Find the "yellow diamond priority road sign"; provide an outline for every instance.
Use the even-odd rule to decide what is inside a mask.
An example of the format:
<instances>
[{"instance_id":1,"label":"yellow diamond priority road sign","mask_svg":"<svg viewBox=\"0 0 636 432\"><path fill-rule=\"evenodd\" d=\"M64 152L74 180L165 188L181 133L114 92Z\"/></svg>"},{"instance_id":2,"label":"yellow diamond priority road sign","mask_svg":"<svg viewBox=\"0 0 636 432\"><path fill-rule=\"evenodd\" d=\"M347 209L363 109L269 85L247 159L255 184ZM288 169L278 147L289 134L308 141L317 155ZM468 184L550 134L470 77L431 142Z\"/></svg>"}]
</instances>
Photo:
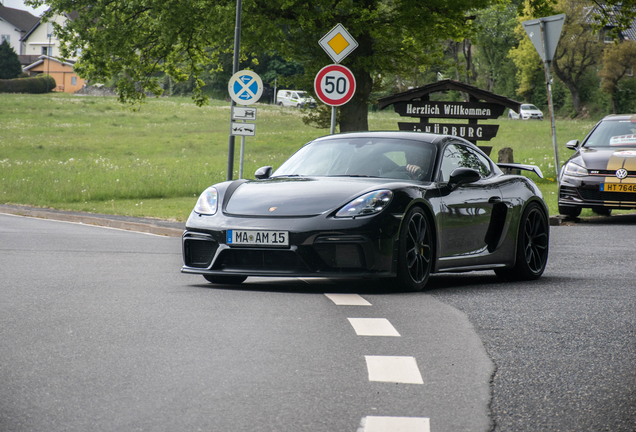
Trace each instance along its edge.
<instances>
[{"instance_id":1,"label":"yellow diamond priority road sign","mask_svg":"<svg viewBox=\"0 0 636 432\"><path fill-rule=\"evenodd\" d=\"M332 59L335 63L339 63L353 51L358 45L357 41L349 34L342 24L337 24L333 29L324 36L319 42L320 45L324 50Z\"/></svg>"}]
</instances>

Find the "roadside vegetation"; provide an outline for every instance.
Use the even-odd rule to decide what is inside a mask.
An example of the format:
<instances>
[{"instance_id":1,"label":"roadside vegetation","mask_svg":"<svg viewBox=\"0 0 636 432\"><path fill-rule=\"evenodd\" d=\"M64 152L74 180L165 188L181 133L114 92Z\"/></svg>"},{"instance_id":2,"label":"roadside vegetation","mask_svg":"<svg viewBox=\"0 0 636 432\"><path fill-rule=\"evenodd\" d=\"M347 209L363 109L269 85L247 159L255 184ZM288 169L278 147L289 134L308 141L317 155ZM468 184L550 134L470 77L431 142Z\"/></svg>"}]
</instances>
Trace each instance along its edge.
<instances>
[{"instance_id":1,"label":"roadside vegetation","mask_svg":"<svg viewBox=\"0 0 636 432\"><path fill-rule=\"evenodd\" d=\"M187 97L149 99L141 110L133 111L119 104L115 97L74 96L63 94L29 95L0 94L0 104L4 107L0 114L0 202L87 212L153 217L182 221L186 219L201 192L210 185L226 179L229 124L229 103L213 100L209 106L198 107ZM258 104L257 136L245 138L244 177L251 178L258 167L270 164L276 168L299 147L313 138L328 134L328 130L314 128L303 124L301 110ZM557 214L555 169L549 122L513 121L503 117L490 122L500 125L497 138L482 144L493 146L491 156L496 162L498 151L504 147L512 147L516 162L539 165L546 178L542 180L532 173L526 174L541 187L552 214ZM561 163L572 153L564 147L569 139L582 139L596 121L560 119L556 123ZM369 113L370 130L397 130L398 115L390 109ZM240 142L237 138L233 178L238 178Z\"/></svg>"}]
</instances>

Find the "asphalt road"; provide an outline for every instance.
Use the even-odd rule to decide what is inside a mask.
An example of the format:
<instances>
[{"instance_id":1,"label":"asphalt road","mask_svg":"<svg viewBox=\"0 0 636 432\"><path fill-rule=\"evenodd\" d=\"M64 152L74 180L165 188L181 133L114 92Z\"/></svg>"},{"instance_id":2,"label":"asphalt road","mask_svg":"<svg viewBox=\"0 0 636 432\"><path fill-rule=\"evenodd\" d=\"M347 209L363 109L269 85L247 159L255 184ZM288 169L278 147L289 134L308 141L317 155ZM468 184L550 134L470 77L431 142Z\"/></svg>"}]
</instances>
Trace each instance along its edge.
<instances>
[{"instance_id":1,"label":"asphalt road","mask_svg":"<svg viewBox=\"0 0 636 432\"><path fill-rule=\"evenodd\" d=\"M634 281L635 221L630 219L618 223L552 227L551 256L546 274L537 282L518 284L501 283L491 272L433 276L430 291L422 293L395 293L378 284L301 280L250 279L238 288L210 285L198 276L180 274L180 239L0 214L0 431L204 430L209 431L396 431L399 420L408 432L435 431L636 431L636 289ZM378 336L365 335L364 324L383 324ZM339 301L367 302L363 305L339 305Z\"/></svg>"}]
</instances>

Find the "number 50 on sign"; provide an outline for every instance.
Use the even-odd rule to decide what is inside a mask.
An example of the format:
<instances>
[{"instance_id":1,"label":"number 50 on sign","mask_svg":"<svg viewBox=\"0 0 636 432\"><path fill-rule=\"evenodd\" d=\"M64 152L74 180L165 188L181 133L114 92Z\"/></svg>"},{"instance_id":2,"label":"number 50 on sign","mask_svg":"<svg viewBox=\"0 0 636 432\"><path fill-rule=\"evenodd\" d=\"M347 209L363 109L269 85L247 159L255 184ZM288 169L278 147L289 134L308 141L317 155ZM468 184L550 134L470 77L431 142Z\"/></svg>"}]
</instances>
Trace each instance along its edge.
<instances>
[{"instance_id":1,"label":"number 50 on sign","mask_svg":"<svg viewBox=\"0 0 636 432\"><path fill-rule=\"evenodd\" d=\"M355 78L350 70L343 66L336 64L332 64L321 69L316 76L314 84L314 89L316 94L321 101L327 105L334 106L338 106L343 105L349 101L355 92L356 86Z\"/></svg>"}]
</instances>

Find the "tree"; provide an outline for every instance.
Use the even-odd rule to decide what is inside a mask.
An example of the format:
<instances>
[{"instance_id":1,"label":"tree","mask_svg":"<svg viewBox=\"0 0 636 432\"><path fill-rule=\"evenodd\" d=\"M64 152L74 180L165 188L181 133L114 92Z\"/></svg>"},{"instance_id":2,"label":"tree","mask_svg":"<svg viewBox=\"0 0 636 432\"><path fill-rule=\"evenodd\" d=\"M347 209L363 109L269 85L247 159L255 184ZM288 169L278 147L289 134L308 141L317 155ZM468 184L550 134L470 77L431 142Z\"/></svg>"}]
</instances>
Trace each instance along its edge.
<instances>
[{"instance_id":1,"label":"tree","mask_svg":"<svg viewBox=\"0 0 636 432\"><path fill-rule=\"evenodd\" d=\"M613 27L615 32L623 33L631 28L636 17L636 0L589 0L588 4L596 6L591 13L591 17L594 18L592 25L596 31L608 27ZM554 15L555 7L559 0L525 0L523 5L519 7L520 16L525 8L532 17L536 18Z\"/></svg>"},{"instance_id":2,"label":"tree","mask_svg":"<svg viewBox=\"0 0 636 432\"><path fill-rule=\"evenodd\" d=\"M550 11L540 9L542 13L549 13L553 15L561 12L565 13L566 17L560 38L550 67L554 73L563 83L570 93L574 110L579 115L582 111L582 106L579 86L583 78L590 69L598 65L602 54L603 44L598 42L587 19L588 10L585 3L575 0L559 0ZM518 75L520 86L517 91L528 100L534 89L535 78L542 64L539 56L521 24L524 21L534 18L533 5L531 1L527 0L525 6L524 13L518 18L519 24L515 31L520 41L518 48L512 49L510 54L518 68ZM538 7L535 1L534 7Z\"/></svg>"},{"instance_id":3,"label":"tree","mask_svg":"<svg viewBox=\"0 0 636 432\"><path fill-rule=\"evenodd\" d=\"M604 44L598 42L589 25L586 21L586 8L582 2L575 0L560 0L558 4L566 15L561 37L557 46L552 63L554 74L563 82L570 92L573 106L577 114L582 114L582 107L579 89L579 84L587 71L598 64L601 58Z\"/></svg>"},{"instance_id":4,"label":"tree","mask_svg":"<svg viewBox=\"0 0 636 432\"><path fill-rule=\"evenodd\" d=\"M509 56L510 50L519 44L514 35L514 30L517 25L517 8L513 5L507 6L494 6L478 12L476 21L477 27L474 38L474 42L477 47L477 59L484 83L488 91L494 91L497 84L504 79L510 68L511 60Z\"/></svg>"},{"instance_id":5,"label":"tree","mask_svg":"<svg viewBox=\"0 0 636 432\"><path fill-rule=\"evenodd\" d=\"M615 95L618 88L619 81L629 74L636 70L636 42L627 40L619 43L615 43L605 49L603 57L603 69L598 73L602 80L601 85L602 91L610 95L612 111L612 113L616 113L616 104Z\"/></svg>"},{"instance_id":6,"label":"tree","mask_svg":"<svg viewBox=\"0 0 636 432\"><path fill-rule=\"evenodd\" d=\"M596 7L594 12L596 20L595 28L598 30L609 26L614 27L614 31L622 33L631 28L636 18L636 0L590 0Z\"/></svg>"},{"instance_id":7,"label":"tree","mask_svg":"<svg viewBox=\"0 0 636 432\"><path fill-rule=\"evenodd\" d=\"M22 72L22 68L18 56L7 40L4 40L0 46L0 79L10 79L17 78Z\"/></svg>"},{"instance_id":8,"label":"tree","mask_svg":"<svg viewBox=\"0 0 636 432\"><path fill-rule=\"evenodd\" d=\"M509 56L515 64L517 68L517 79L519 86L516 92L523 97L526 102L530 102L530 98L535 88L536 76L543 69L540 57L531 41L528 37L522 25L522 22L538 17L535 15L543 16L555 14L553 10L545 10L536 6L532 0L525 0L523 4L523 8L519 10L518 23L514 31L517 40L519 41L517 46L512 48L509 52Z\"/></svg>"},{"instance_id":9,"label":"tree","mask_svg":"<svg viewBox=\"0 0 636 432\"><path fill-rule=\"evenodd\" d=\"M400 0L244 0L243 5L242 54L272 52L302 64L305 74L298 80L306 89L313 88L313 78L320 68L332 62L317 43L337 22L343 24L360 45L343 63L352 70L356 78L357 91L352 100L341 108L340 131L367 130L367 103L373 87L373 77L378 72L394 73L429 61L422 54L426 48L436 45L439 39L462 39L471 25L466 13L504 0L429 0L425 2ZM57 34L63 44L62 53L66 56L81 49L81 57L76 64L76 72L85 79L105 80L122 72L122 77L117 84L118 93L121 101L138 101L144 97L144 91L161 92L154 74L163 71L179 82L194 78L195 101L200 104L207 102L200 92L203 83L199 78L204 70L203 66L215 60L216 55L231 50L234 33L235 0L137 0L133 2L105 0L46 0L50 8L49 15L80 10L79 18L67 22L65 27L56 26ZM27 0L31 5L40 6L45 0Z\"/></svg>"}]
</instances>

